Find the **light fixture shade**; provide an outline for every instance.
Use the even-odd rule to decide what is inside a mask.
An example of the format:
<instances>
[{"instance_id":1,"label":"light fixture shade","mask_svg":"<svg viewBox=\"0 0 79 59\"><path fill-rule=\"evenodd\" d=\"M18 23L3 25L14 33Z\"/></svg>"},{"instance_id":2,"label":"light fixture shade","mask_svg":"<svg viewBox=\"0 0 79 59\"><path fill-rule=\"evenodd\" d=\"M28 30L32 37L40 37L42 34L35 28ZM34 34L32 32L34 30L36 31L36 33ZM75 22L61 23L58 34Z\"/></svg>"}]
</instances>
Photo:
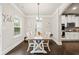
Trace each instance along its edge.
<instances>
[{"instance_id":1,"label":"light fixture shade","mask_svg":"<svg viewBox=\"0 0 79 59\"><path fill-rule=\"evenodd\" d=\"M39 19L36 15L36 20L42 20L42 18L40 16Z\"/></svg>"},{"instance_id":2,"label":"light fixture shade","mask_svg":"<svg viewBox=\"0 0 79 59\"><path fill-rule=\"evenodd\" d=\"M38 9L38 13L36 17L36 20L35 31L36 29L35 33L40 32L42 32L42 22L41 21L42 19L39 15L39 5L41 4L37 3Z\"/></svg>"},{"instance_id":3,"label":"light fixture shade","mask_svg":"<svg viewBox=\"0 0 79 59\"><path fill-rule=\"evenodd\" d=\"M36 16L36 20L38 20L38 16Z\"/></svg>"}]
</instances>

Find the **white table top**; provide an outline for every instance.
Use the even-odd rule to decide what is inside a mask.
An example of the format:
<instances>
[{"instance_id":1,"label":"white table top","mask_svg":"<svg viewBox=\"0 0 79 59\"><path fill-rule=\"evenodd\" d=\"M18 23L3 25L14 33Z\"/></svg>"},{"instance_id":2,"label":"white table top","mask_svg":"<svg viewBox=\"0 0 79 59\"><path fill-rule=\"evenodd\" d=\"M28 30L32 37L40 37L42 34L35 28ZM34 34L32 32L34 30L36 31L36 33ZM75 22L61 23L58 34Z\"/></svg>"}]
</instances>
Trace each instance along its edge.
<instances>
[{"instance_id":1,"label":"white table top","mask_svg":"<svg viewBox=\"0 0 79 59\"><path fill-rule=\"evenodd\" d=\"M35 39L33 40L38 39L50 39L50 40L54 38L50 37L47 37L37 36L35 37L29 37L26 39Z\"/></svg>"},{"instance_id":2,"label":"white table top","mask_svg":"<svg viewBox=\"0 0 79 59\"><path fill-rule=\"evenodd\" d=\"M41 36L38 36L34 37L34 39L43 39L43 37Z\"/></svg>"}]
</instances>

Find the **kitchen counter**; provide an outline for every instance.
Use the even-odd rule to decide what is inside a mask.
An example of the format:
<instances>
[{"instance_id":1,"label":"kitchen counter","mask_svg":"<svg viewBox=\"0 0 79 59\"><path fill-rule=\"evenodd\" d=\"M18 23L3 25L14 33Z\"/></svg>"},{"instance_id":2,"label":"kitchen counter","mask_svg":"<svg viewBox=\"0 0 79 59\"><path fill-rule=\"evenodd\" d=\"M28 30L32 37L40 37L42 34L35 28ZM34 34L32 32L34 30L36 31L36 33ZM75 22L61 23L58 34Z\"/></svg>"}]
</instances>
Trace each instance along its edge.
<instances>
[{"instance_id":1,"label":"kitchen counter","mask_svg":"<svg viewBox=\"0 0 79 59\"><path fill-rule=\"evenodd\" d=\"M64 32L79 32L79 27L75 27L73 28L66 28Z\"/></svg>"}]
</instances>

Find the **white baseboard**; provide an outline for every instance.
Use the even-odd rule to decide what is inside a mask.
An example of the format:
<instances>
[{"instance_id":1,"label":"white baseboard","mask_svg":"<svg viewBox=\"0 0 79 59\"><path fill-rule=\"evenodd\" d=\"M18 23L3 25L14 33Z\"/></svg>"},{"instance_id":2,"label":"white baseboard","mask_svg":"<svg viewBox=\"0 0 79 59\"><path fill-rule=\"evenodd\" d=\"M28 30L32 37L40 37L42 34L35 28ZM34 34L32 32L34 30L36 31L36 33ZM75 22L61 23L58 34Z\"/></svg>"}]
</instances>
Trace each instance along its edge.
<instances>
[{"instance_id":1,"label":"white baseboard","mask_svg":"<svg viewBox=\"0 0 79 59\"><path fill-rule=\"evenodd\" d=\"M3 51L2 50L2 55L5 55L6 54L18 45L24 41L25 40L21 40L17 42L13 45Z\"/></svg>"},{"instance_id":2,"label":"white baseboard","mask_svg":"<svg viewBox=\"0 0 79 59\"><path fill-rule=\"evenodd\" d=\"M54 39L52 40L58 45L62 45L62 41L58 41Z\"/></svg>"}]
</instances>

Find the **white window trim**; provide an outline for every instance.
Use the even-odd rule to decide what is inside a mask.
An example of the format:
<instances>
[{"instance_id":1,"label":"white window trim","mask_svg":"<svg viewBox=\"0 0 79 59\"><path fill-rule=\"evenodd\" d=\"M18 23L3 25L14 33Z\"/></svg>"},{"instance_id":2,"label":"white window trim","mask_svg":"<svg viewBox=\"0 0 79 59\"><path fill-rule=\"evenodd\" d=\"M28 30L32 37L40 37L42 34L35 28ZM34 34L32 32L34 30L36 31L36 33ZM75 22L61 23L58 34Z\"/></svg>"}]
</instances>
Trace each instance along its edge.
<instances>
[{"instance_id":1,"label":"white window trim","mask_svg":"<svg viewBox=\"0 0 79 59\"><path fill-rule=\"evenodd\" d=\"M22 35L22 18L19 16L14 16L17 17L19 20L20 18L20 26L13 26L16 27L20 27L20 34L14 35L14 38L16 38Z\"/></svg>"}]
</instances>

